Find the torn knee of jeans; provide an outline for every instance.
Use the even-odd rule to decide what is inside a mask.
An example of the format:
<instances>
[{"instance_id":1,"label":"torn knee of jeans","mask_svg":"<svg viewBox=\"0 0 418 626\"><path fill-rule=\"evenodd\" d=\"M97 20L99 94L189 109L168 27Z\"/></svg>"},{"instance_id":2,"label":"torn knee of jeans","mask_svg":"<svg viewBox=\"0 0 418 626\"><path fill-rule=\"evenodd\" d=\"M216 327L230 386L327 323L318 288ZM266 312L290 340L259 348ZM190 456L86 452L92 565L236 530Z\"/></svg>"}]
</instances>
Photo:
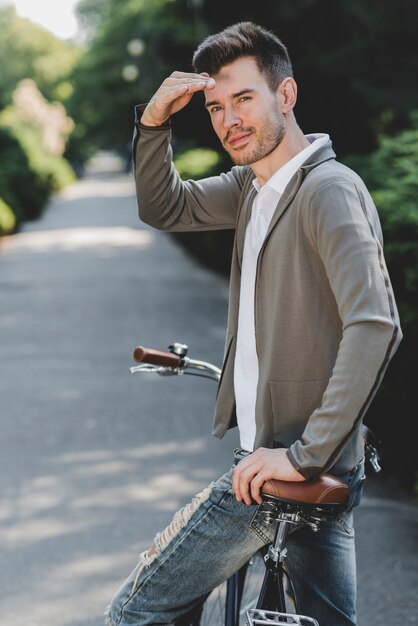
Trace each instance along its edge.
<instances>
[{"instance_id":1,"label":"torn knee of jeans","mask_svg":"<svg viewBox=\"0 0 418 626\"><path fill-rule=\"evenodd\" d=\"M154 543L149 550L148 553L148 557L151 558L155 555L156 557L158 554L157 549Z\"/></svg>"},{"instance_id":2,"label":"torn knee of jeans","mask_svg":"<svg viewBox=\"0 0 418 626\"><path fill-rule=\"evenodd\" d=\"M113 626L112 623L110 612L111 612L111 605L109 604L106 608L104 615L105 617L105 626Z\"/></svg>"},{"instance_id":3,"label":"torn knee of jeans","mask_svg":"<svg viewBox=\"0 0 418 626\"><path fill-rule=\"evenodd\" d=\"M213 487L214 482L205 489L194 497L191 502L178 511L174 516L172 521L168 527L162 532L157 535L155 539L155 543L162 551L187 524L195 512L201 505L204 502L208 499Z\"/></svg>"},{"instance_id":4,"label":"torn knee of jeans","mask_svg":"<svg viewBox=\"0 0 418 626\"><path fill-rule=\"evenodd\" d=\"M144 552L140 554L139 561L134 581L132 588L132 594L136 590L140 576L145 569L150 566L153 561L157 558L158 554L154 544L149 550Z\"/></svg>"},{"instance_id":5,"label":"torn knee of jeans","mask_svg":"<svg viewBox=\"0 0 418 626\"><path fill-rule=\"evenodd\" d=\"M192 501L181 509L175 514L171 523L160 533L155 536L153 544L149 550L141 553L132 591L134 592L137 587L139 578L143 571L150 566L152 562L156 559L186 525L189 521L193 514L199 507L204 502L208 499L213 487L213 482L208 487L194 497Z\"/></svg>"}]
</instances>

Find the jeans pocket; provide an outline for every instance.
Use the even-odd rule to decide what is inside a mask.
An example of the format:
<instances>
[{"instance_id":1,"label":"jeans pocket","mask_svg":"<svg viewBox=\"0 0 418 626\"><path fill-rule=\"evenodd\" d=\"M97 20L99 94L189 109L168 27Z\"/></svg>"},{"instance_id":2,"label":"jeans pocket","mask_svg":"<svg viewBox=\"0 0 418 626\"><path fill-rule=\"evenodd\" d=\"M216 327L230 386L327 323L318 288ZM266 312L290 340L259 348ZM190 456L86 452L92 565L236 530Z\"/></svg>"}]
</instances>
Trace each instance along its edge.
<instances>
[{"instance_id":1,"label":"jeans pocket","mask_svg":"<svg viewBox=\"0 0 418 626\"><path fill-rule=\"evenodd\" d=\"M250 528L263 542L266 545L271 542L274 538L275 528L275 524L272 524L267 521L265 512L263 509L263 505L258 505L251 519L249 524Z\"/></svg>"}]
</instances>

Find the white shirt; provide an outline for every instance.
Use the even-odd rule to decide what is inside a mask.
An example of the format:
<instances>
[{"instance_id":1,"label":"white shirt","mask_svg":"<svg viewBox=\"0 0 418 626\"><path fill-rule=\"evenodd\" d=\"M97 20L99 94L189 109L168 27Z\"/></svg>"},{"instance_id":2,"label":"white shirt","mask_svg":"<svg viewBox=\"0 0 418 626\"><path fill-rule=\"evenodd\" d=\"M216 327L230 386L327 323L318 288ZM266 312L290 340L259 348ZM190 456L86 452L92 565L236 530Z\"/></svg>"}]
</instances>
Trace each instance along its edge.
<instances>
[{"instance_id":1,"label":"white shirt","mask_svg":"<svg viewBox=\"0 0 418 626\"><path fill-rule=\"evenodd\" d=\"M251 217L246 230L243 253L238 324L237 345L234 367L234 386L236 405L237 420L240 436L240 446L247 451L253 451L256 432L255 411L258 380L259 373L255 333L254 306L257 260L272 218L283 191L290 180L307 158L330 140L327 134L314 134L305 136L311 144L295 156L284 165L261 187L255 178L253 184L258 193L253 203Z\"/></svg>"}]
</instances>

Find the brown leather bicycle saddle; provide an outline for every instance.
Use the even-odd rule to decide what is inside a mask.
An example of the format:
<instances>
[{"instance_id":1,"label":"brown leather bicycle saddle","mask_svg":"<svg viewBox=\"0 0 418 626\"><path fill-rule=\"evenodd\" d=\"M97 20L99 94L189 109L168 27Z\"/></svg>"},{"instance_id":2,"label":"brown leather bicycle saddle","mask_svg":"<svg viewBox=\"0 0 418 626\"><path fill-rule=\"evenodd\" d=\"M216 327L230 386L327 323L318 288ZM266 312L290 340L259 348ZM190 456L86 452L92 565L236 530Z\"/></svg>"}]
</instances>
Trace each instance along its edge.
<instances>
[{"instance_id":1,"label":"brown leather bicycle saddle","mask_svg":"<svg viewBox=\"0 0 418 626\"><path fill-rule=\"evenodd\" d=\"M348 499L349 490L347 485L334 476L325 474L316 479L311 481L295 482L271 479L265 482L262 488L262 495L288 502L296 502L310 504L345 504Z\"/></svg>"}]
</instances>

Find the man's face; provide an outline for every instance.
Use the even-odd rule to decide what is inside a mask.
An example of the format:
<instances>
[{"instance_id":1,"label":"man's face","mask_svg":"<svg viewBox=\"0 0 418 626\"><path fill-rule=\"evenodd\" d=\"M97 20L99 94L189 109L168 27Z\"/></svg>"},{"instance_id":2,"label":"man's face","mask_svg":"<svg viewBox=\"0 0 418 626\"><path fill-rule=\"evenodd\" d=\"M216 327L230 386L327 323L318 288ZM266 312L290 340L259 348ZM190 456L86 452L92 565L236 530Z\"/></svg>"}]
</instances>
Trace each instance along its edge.
<instances>
[{"instance_id":1,"label":"man's face","mask_svg":"<svg viewBox=\"0 0 418 626\"><path fill-rule=\"evenodd\" d=\"M242 57L224 67L213 77L216 82L216 87L205 93L206 99L206 107L210 114L213 127L222 144L236 165L250 165L262 159L271 153L282 141L285 131L284 117L280 110L279 96L277 91L272 93L265 77L259 70L254 57Z\"/></svg>"}]
</instances>

